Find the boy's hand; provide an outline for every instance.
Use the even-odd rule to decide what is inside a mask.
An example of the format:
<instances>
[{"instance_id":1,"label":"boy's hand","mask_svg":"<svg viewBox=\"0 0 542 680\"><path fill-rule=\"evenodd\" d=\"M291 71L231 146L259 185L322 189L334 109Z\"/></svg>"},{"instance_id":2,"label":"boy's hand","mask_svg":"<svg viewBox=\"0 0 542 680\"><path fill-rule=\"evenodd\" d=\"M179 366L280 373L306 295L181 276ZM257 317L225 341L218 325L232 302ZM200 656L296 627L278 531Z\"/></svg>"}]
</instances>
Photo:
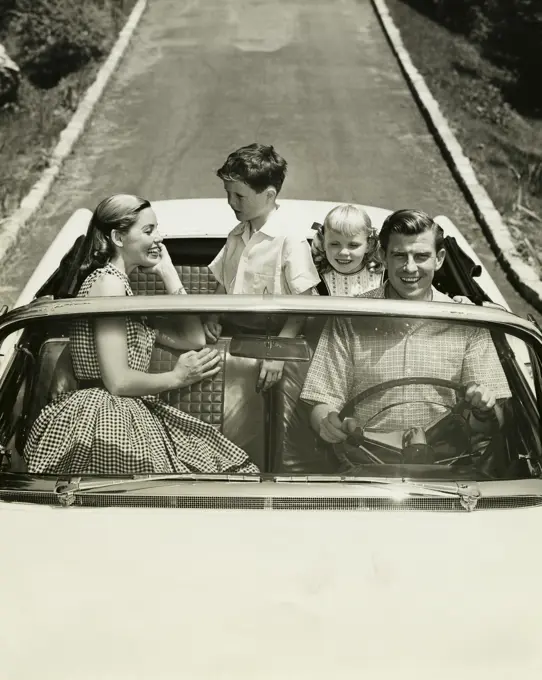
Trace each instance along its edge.
<instances>
[{"instance_id":1,"label":"boy's hand","mask_svg":"<svg viewBox=\"0 0 542 680\"><path fill-rule=\"evenodd\" d=\"M222 331L222 327L218 320L218 316L209 316L203 323L203 327L206 339L212 344L216 343L220 337Z\"/></svg>"},{"instance_id":2,"label":"boy's hand","mask_svg":"<svg viewBox=\"0 0 542 680\"><path fill-rule=\"evenodd\" d=\"M260 367L260 371L257 383L256 392L265 391L281 379L284 365L284 361L268 360L263 360Z\"/></svg>"}]
</instances>

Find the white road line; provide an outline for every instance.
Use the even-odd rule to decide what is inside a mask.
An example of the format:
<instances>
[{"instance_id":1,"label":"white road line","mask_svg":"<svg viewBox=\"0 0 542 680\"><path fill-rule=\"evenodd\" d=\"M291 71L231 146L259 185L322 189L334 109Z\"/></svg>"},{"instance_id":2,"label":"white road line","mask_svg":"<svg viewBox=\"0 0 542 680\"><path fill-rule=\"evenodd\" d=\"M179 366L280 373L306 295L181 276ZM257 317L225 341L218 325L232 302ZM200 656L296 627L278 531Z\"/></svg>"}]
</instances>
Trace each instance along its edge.
<instances>
[{"instance_id":1,"label":"white road line","mask_svg":"<svg viewBox=\"0 0 542 680\"><path fill-rule=\"evenodd\" d=\"M61 132L59 141L53 152L48 166L24 198L14 213L0 221L0 263L4 259L16 242L24 226L35 214L40 207L50 191L64 161L68 157L77 141L81 135L90 116L104 91L107 84L117 67L147 6L147 0L138 0L119 35L108 57L100 69L93 83L87 90L85 95L65 129Z\"/></svg>"}]
</instances>

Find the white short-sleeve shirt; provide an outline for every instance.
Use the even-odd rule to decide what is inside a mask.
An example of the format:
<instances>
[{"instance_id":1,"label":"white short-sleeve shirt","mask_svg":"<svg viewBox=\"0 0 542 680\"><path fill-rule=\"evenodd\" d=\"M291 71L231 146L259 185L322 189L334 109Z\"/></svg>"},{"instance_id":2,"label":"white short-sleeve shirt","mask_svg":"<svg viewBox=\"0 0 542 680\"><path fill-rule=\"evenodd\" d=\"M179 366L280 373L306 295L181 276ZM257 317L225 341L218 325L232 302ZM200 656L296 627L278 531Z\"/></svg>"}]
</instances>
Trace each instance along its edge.
<instances>
[{"instance_id":1,"label":"white short-sleeve shirt","mask_svg":"<svg viewBox=\"0 0 542 680\"><path fill-rule=\"evenodd\" d=\"M258 231L252 234L248 222L238 224L229 234L225 245L209 267L216 278L225 288L228 294L300 294L317 285L320 279L312 259L310 248L304 229L286 222L281 216L279 207Z\"/></svg>"}]
</instances>

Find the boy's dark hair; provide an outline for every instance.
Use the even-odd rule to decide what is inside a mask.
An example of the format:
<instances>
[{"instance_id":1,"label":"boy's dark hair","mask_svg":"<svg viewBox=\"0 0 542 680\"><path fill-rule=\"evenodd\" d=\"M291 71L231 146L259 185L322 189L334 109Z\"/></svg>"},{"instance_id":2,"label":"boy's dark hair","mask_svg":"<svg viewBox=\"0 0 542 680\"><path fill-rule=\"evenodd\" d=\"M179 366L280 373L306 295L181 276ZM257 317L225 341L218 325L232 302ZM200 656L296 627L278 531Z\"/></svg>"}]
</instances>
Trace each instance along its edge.
<instances>
[{"instance_id":1,"label":"boy's dark hair","mask_svg":"<svg viewBox=\"0 0 542 680\"><path fill-rule=\"evenodd\" d=\"M444 233L442 227L432 219L429 215L422 211L410 209L403 209L395 212L388 216L384 221L379 234L379 240L381 246L386 253L389 243L391 233L406 235L416 235L424 233L428 231L433 231L435 238L435 246L437 252L444 247Z\"/></svg>"},{"instance_id":2,"label":"boy's dark hair","mask_svg":"<svg viewBox=\"0 0 542 680\"><path fill-rule=\"evenodd\" d=\"M268 186L273 186L278 194L282 187L287 169L287 162L275 151L274 147L255 143L238 149L230 154L224 164L216 173L218 177L224 181L239 181L246 184L257 193L262 193Z\"/></svg>"}]
</instances>

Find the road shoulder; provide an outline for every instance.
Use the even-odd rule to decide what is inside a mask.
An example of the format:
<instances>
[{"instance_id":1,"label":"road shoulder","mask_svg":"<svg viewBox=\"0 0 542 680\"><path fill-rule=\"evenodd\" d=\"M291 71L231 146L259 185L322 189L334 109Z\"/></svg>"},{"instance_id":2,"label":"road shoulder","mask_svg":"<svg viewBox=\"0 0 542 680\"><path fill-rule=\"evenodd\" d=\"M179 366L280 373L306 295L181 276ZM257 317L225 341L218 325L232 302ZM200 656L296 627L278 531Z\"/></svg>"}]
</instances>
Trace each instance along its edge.
<instances>
[{"instance_id":1,"label":"road shoulder","mask_svg":"<svg viewBox=\"0 0 542 680\"><path fill-rule=\"evenodd\" d=\"M147 0L138 0L117 39L109 55L99 70L97 76L81 101L70 121L61 134L58 142L52 154L47 167L13 213L0 222L0 262L4 261L16 244L25 226L37 212L48 195L60 171L62 165L73 149L83 132L112 75L116 70L125 52L147 6Z\"/></svg>"},{"instance_id":2,"label":"road shoulder","mask_svg":"<svg viewBox=\"0 0 542 680\"><path fill-rule=\"evenodd\" d=\"M392 18L385 0L371 0L383 29L416 101L448 164L476 217L499 262L507 274L508 278L521 295L542 313L542 283L535 270L523 260L517 250L509 230L486 190L479 181L471 164L441 111L439 105L428 88L425 80L414 64L403 42L400 32Z\"/></svg>"}]
</instances>

